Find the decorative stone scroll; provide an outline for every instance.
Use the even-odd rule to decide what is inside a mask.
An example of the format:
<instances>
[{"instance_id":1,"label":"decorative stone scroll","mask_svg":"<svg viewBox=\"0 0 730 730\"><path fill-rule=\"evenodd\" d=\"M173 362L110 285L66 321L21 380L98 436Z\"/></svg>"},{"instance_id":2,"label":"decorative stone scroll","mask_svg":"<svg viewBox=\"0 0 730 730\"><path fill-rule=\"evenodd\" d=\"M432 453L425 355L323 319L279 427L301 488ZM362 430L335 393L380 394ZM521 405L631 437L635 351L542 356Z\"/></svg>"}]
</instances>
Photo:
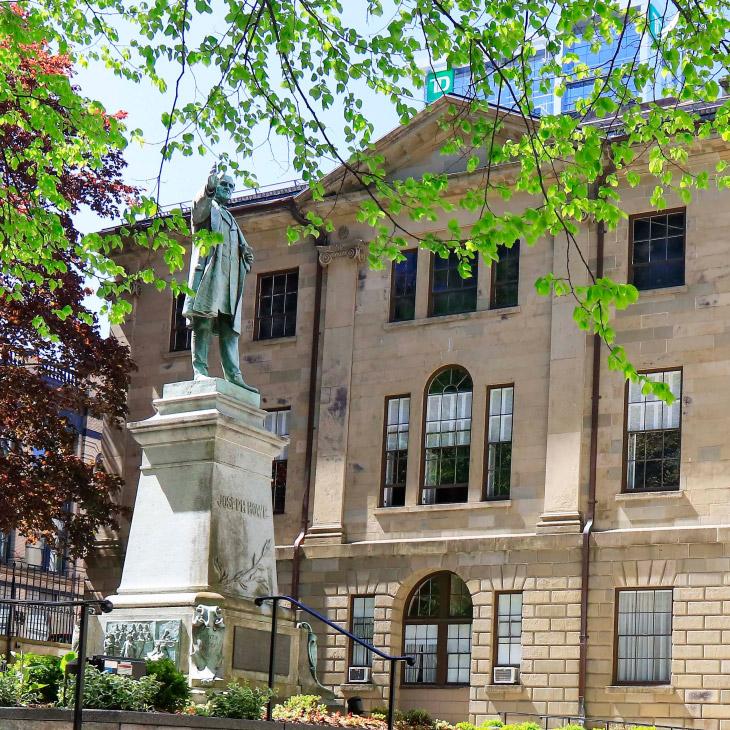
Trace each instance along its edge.
<instances>
[{"instance_id":1,"label":"decorative stone scroll","mask_svg":"<svg viewBox=\"0 0 730 730\"><path fill-rule=\"evenodd\" d=\"M135 659L152 659L169 658L178 665L181 628L181 620L150 620L148 621L122 622L108 622L105 627L104 646L105 655Z\"/></svg>"},{"instance_id":2,"label":"decorative stone scroll","mask_svg":"<svg viewBox=\"0 0 730 730\"><path fill-rule=\"evenodd\" d=\"M200 604L196 606L192 622L191 677L206 682L222 678L221 674L225 625L222 610L220 606Z\"/></svg>"},{"instance_id":3,"label":"decorative stone scroll","mask_svg":"<svg viewBox=\"0 0 730 730\"><path fill-rule=\"evenodd\" d=\"M362 240L358 239L353 241L337 243L326 246L316 246L319 253L319 263L324 267L328 266L332 261L338 258L346 258L351 259L359 263L362 261L364 244Z\"/></svg>"}]
</instances>

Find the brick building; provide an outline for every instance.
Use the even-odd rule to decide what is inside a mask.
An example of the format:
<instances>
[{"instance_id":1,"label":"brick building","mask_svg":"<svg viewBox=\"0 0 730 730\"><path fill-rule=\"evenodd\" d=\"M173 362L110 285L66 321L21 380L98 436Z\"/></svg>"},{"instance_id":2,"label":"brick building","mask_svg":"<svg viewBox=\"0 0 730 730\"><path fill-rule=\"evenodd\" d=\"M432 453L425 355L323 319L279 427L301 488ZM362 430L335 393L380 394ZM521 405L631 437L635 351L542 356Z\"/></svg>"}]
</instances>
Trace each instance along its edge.
<instances>
[{"instance_id":1,"label":"brick building","mask_svg":"<svg viewBox=\"0 0 730 730\"><path fill-rule=\"evenodd\" d=\"M577 716L583 701L587 715L725 730L730 726L730 453L724 438L730 426L730 277L727 236L730 220L727 191L701 190L688 206L653 211L649 186L621 189L628 218L610 233L587 224L576 239L592 269L641 288L640 302L615 316L619 342L637 367L668 383L678 398L672 407L647 399L607 368L605 348L594 358L595 340L574 327L571 300L537 296L533 283L541 273L565 271L565 241L545 238L532 247L518 243L491 269L480 259L472 279L460 280L453 262L412 246L403 262L374 271L366 263L368 229L353 216L363 191L340 170L324 180L329 197L318 205L300 187L238 198L233 208L257 258L245 292L241 356L245 379L260 388L272 429L291 438L288 450L275 465L272 489L280 587L393 653L415 653L419 661L398 678L398 706L423 707L442 719L475 721L502 711ZM133 298L133 312L116 334L129 343L138 368L129 393L130 420L148 418L164 384L191 378L187 335L169 293L143 287ZM438 154L446 132L437 122L454 99L444 97L377 143L394 179L429 170L449 172L454 193L483 174L466 172L464 160ZM362 696L368 706L382 705L388 678L382 662L332 636L320 636L320 677L343 694ZM132 506L140 455L130 436L114 432L105 443L105 458L124 473ZM287 245L286 230L301 209L331 216L336 230L328 239ZM105 593L115 590L125 535L103 541L93 578ZM730 155L727 144L708 139L689 162L705 169ZM371 682L348 683L350 666L371 668ZM414 232L436 230L445 222L409 224ZM527 200L516 194L502 209L518 210ZM137 261L128 253L121 263L134 270ZM509 167L492 172L509 181ZM586 647L584 671L580 661L582 636Z\"/></svg>"}]
</instances>

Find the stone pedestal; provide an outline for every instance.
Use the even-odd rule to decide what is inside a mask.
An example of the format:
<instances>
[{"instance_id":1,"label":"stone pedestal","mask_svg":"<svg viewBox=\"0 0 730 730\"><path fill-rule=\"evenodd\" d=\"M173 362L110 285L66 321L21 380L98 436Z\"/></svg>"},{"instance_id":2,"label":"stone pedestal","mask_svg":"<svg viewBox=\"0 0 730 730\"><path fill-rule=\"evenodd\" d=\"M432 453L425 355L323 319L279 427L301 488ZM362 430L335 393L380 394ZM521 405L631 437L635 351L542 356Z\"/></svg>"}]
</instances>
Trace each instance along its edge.
<instances>
[{"instance_id":1,"label":"stone pedestal","mask_svg":"<svg viewBox=\"0 0 730 730\"><path fill-rule=\"evenodd\" d=\"M116 595L110 597L115 610L101 619L105 654L143 658L171 656L196 685L241 675L265 681L267 668L258 658L261 646L268 647L270 607L256 607L253 598L277 592L271 489L271 462L286 442L263 428L265 413L259 407L259 395L219 379L168 384L154 404L157 413L149 419L127 425L143 452L138 488L121 583ZM277 671L279 683L295 684L299 636L294 624L283 621L281 625L281 646L290 646L291 657L281 659Z\"/></svg>"}]
</instances>

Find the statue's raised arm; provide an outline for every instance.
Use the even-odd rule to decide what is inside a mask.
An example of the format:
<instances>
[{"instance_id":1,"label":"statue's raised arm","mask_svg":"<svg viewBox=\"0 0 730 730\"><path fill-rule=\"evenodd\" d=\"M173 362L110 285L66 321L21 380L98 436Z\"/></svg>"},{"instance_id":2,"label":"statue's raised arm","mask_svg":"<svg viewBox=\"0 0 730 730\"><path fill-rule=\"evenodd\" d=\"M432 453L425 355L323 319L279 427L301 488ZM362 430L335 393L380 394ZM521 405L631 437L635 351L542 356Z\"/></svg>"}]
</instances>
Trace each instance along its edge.
<instances>
[{"instance_id":1,"label":"statue's raised arm","mask_svg":"<svg viewBox=\"0 0 730 730\"><path fill-rule=\"evenodd\" d=\"M258 391L245 383L240 370L238 345L241 328L241 308L245 278L253 263L253 253L228 206L234 190L234 181L214 164L204 186L192 201L191 226L193 233L204 228L222 236L222 241L203 256L198 245L193 244L188 285L194 292L194 296L186 296L183 313L192 329L192 361L195 380L208 378L208 353L212 334L219 334L222 366L226 380L253 391Z\"/></svg>"}]
</instances>

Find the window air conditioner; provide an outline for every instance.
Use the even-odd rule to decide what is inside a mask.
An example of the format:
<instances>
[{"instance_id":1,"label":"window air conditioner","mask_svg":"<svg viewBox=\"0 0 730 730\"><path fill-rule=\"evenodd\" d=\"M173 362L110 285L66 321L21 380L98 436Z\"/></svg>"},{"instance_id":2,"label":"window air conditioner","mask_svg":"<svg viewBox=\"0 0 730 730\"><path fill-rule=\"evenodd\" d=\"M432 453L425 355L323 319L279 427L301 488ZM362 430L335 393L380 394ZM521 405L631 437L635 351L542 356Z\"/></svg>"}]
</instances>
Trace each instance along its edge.
<instances>
[{"instance_id":1,"label":"window air conditioner","mask_svg":"<svg viewBox=\"0 0 730 730\"><path fill-rule=\"evenodd\" d=\"M519 671L516 667L500 666L495 666L493 672L493 684L517 684L518 681Z\"/></svg>"},{"instance_id":2,"label":"window air conditioner","mask_svg":"<svg viewBox=\"0 0 730 730\"><path fill-rule=\"evenodd\" d=\"M356 666L350 666L348 672L348 683L366 683L370 681L370 667Z\"/></svg>"}]
</instances>

